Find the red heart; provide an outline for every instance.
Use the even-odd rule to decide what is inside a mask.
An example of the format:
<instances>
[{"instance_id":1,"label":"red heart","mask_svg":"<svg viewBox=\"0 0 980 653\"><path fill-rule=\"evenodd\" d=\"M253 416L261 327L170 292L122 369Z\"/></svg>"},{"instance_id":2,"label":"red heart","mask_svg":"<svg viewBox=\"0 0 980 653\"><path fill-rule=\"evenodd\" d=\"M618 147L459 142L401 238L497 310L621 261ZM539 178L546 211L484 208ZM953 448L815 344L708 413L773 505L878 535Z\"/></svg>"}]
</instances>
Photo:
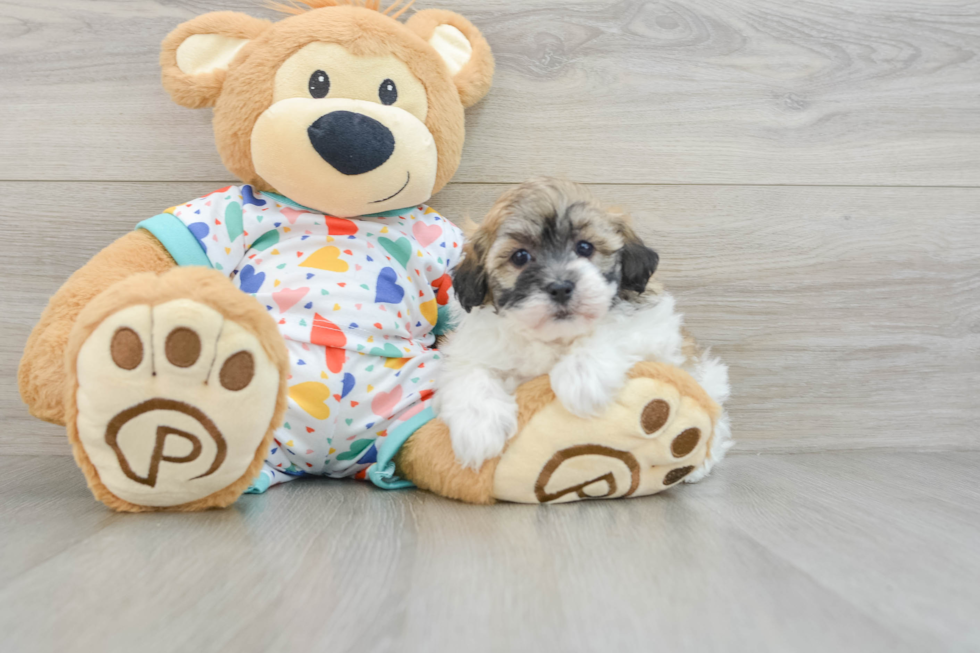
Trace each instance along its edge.
<instances>
[{"instance_id":1,"label":"red heart","mask_svg":"<svg viewBox=\"0 0 980 653\"><path fill-rule=\"evenodd\" d=\"M312 433L316 430L310 427L306 427L306 429L308 433Z\"/></svg>"},{"instance_id":2,"label":"red heart","mask_svg":"<svg viewBox=\"0 0 980 653\"><path fill-rule=\"evenodd\" d=\"M440 277L431 283L432 287L437 290L436 299L438 305L446 305L449 301L449 291L452 287L452 279L450 275L445 274Z\"/></svg>"},{"instance_id":3,"label":"red heart","mask_svg":"<svg viewBox=\"0 0 980 653\"><path fill-rule=\"evenodd\" d=\"M351 255L353 254L351 250L347 249L342 251L347 255Z\"/></svg>"},{"instance_id":4,"label":"red heart","mask_svg":"<svg viewBox=\"0 0 980 653\"><path fill-rule=\"evenodd\" d=\"M337 402L341 401L342 397L338 394L334 394L333 397Z\"/></svg>"},{"instance_id":5,"label":"red heart","mask_svg":"<svg viewBox=\"0 0 980 653\"><path fill-rule=\"evenodd\" d=\"M356 401L352 401L350 402L352 407L357 407L359 404L360 403Z\"/></svg>"},{"instance_id":6,"label":"red heart","mask_svg":"<svg viewBox=\"0 0 980 653\"><path fill-rule=\"evenodd\" d=\"M296 254L298 258L303 256L304 254L304 252L298 251Z\"/></svg>"},{"instance_id":7,"label":"red heart","mask_svg":"<svg viewBox=\"0 0 980 653\"><path fill-rule=\"evenodd\" d=\"M343 282L336 284L341 287L345 287L346 286L346 282Z\"/></svg>"},{"instance_id":8,"label":"red heart","mask_svg":"<svg viewBox=\"0 0 980 653\"><path fill-rule=\"evenodd\" d=\"M421 401L425 401L430 398L434 395L434 391L430 389L420 391L420 397Z\"/></svg>"},{"instance_id":9,"label":"red heart","mask_svg":"<svg viewBox=\"0 0 980 653\"><path fill-rule=\"evenodd\" d=\"M357 233L358 229L356 224L350 220L339 218L332 216L325 216L325 219L329 234L334 236L343 235L353 235Z\"/></svg>"},{"instance_id":10,"label":"red heart","mask_svg":"<svg viewBox=\"0 0 980 653\"><path fill-rule=\"evenodd\" d=\"M383 328L381 324L382 323L374 323L374 325L377 329L381 329Z\"/></svg>"}]
</instances>

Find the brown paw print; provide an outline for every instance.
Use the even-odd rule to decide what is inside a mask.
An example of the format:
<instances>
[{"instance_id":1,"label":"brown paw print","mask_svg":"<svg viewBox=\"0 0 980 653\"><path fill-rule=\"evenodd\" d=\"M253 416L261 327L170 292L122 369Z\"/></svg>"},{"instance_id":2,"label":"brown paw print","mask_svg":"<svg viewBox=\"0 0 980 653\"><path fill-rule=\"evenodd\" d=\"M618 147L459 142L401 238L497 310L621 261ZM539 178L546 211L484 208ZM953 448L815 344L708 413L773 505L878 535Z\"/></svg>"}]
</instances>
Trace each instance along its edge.
<instances>
[{"instance_id":1,"label":"brown paw print","mask_svg":"<svg viewBox=\"0 0 980 653\"><path fill-rule=\"evenodd\" d=\"M576 418L556 404L549 405L533 418L504 454L495 472L494 497L512 501L547 503L588 499L638 496L656 493L676 484L696 469L704 459L712 429L710 406L701 397L686 393L668 379L642 377L633 379L627 384L616 403L602 416L588 420Z\"/></svg>"},{"instance_id":2,"label":"brown paw print","mask_svg":"<svg viewBox=\"0 0 980 653\"><path fill-rule=\"evenodd\" d=\"M176 505L209 495L238 479L250 464L272 418L278 391L278 372L252 333L208 306L188 300L177 300L155 306L133 305L110 316L94 330L78 354L78 435L103 484L118 497L142 505Z\"/></svg>"}]
</instances>

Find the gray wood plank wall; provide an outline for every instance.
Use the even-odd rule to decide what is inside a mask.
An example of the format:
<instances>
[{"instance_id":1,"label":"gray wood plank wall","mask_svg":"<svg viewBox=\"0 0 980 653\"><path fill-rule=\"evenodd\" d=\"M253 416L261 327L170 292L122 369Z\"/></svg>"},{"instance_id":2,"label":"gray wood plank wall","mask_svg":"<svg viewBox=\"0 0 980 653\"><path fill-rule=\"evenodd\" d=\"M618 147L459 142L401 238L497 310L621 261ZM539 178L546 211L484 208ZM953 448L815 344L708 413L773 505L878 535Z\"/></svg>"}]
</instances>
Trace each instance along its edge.
<instances>
[{"instance_id":1,"label":"gray wood plank wall","mask_svg":"<svg viewBox=\"0 0 980 653\"><path fill-rule=\"evenodd\" d=\"M663 258L661 277L678 296L693 331L731 364L735 393L731 405L739 451L816 451L860 448L979 449L980 289L980 2L862 0L813 2L763 0L559 2L555 0L426 0L424 6L456 9L481 26L497 55L498 73L490 97L469 113L465 158L454 182L432 202L450 217L480 216L504 187L535 174L557 174L591 185L601 198L629 209ZM16 394L15 370L21 347L47 296L93 253L145 217L232 180L214 150L209 111L191 111L172 105L159 84L158 43L177 24L207 10L230 9L275 16L253 0L71 0L9 0L0 3L0 279L0 454L68 454L62 430L30 419Z\"/></svg>"}]
</instances>

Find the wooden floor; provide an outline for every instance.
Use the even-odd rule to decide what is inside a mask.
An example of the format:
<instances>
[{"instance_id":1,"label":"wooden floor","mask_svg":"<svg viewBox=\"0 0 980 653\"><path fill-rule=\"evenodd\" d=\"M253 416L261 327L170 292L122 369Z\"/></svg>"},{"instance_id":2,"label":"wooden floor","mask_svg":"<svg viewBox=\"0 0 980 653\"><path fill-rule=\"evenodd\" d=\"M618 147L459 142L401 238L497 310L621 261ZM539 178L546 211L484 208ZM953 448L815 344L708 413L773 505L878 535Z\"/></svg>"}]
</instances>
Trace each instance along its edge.
<instances>
[{"instance_id":1,"label":"wooden floor","mask_svg":"<svg viewBox=\"0 0 980 653\"><path fill-rule=\"evenodd\" d=\"M0 458L0 629L3 651L236 651L558 651L976 651L980 645L980 499L976 481L980 453L856 453L738 456L710 481L647 498L560 506L467 506L417 491L383 492L359 483L301 481L241 500L230 510L193 515L117 515L94 503L69 458L54 458L42 467L29 457Z\"/></svg>"},{"instance_id":2,"label":"wooden floor","mask_svg":"<svg viewBox=\"0 0 980 653\"><path fill-rule=\"evenodd\" d=\"M483 29L497 57L497 76L489 97L468 113L464 160L454 179L431 203L451 218L480 217L504 188L535 174L561 175L590 185L602 199L631 211L644 238L661 253L660 277L676 295L693 333L730 363L734 394L729 405L738 446L718 472L703 483L646 499L548 508L518 506L468 507L419 492L384 493L356 483L302 482L242 500L228 511L196 515L111 515L87 493L61 429L30 418L17 395L15 373L22 347L46 300L73 270L140 220L233 181L214 149L209 113L172 105L159 84L158 42L180 22L212 9L276 18L259 0L0 0L0 638L0 651L273 651L312 645L328 651L903 651L980 651L980 426L980 0L419 0L420 6L454 9Z\"/></svg>"}]
</instances>

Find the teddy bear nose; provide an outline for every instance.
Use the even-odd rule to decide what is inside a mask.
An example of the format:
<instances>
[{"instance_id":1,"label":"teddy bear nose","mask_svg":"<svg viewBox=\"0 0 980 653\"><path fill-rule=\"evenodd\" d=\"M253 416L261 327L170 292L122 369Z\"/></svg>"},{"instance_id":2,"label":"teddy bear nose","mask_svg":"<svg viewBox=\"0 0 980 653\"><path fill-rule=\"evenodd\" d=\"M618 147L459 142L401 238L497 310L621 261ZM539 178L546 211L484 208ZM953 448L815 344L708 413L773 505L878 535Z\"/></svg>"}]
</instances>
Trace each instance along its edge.
<instances>
[{"instance_id":1,"label":"teddy bear nose","mask_svg":"<svg viewBox=\"0 0 980 653\"><path fill-rule=\"evenodd\" d=\"M356 175L366 173L379 167L389 159L394 150L395 140L391 131L380 122L366 115L349 111L335 111L319 117L308 129L308 135L313 147L324 160L341 173L347 175Z\"/></svg>"}]
</instances>

